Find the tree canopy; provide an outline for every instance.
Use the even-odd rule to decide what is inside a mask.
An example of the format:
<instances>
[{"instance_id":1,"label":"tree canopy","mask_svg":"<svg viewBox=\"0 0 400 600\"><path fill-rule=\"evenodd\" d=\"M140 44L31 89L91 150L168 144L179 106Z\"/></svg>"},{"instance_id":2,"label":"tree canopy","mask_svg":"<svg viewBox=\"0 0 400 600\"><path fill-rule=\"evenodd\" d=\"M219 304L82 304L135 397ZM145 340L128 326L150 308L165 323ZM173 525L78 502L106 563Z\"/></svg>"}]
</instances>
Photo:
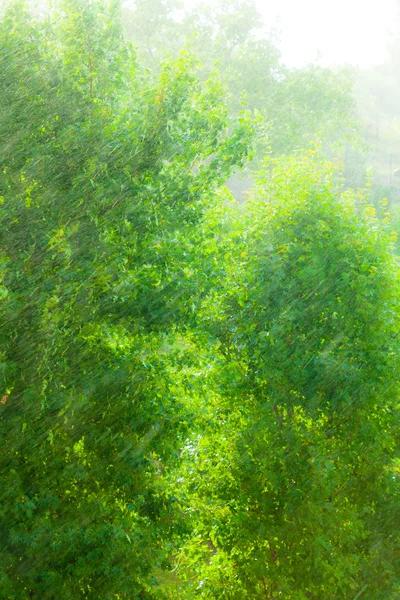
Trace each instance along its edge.
<instances>
[{"instance_id":1,"label":"tree canopy","mask_svg":"<svg viewBox=\"0 0 400 600\"><path fill-rule=\"evenodd\" d=\"M128 29L134 45L124 38L119 1L55 0L46 11L17 0L11 2L0 19L0 478L0 596L6 600L181 598L319 600L326 597L395 600L400 593L399 538L395 525L399 518L399 269L383 200L381 213L371 206L368 191L347 189L339 167L328 160L335 142L344 142L353 122L353 102L344 76L320 69L286 70L271 39L257 37L258 17L252 2L221 3L213 15L198 10L178 20L179 2L137 2ZM245 203L239 203L224 184L257 157L256 185ZM226 57L222 77L214 66L219 57ZM178 51L190 30L198 36ZM265 159L265 133L271 147ZM169 58L163 46L171 40Z\"/></svg>"}]
</instances>

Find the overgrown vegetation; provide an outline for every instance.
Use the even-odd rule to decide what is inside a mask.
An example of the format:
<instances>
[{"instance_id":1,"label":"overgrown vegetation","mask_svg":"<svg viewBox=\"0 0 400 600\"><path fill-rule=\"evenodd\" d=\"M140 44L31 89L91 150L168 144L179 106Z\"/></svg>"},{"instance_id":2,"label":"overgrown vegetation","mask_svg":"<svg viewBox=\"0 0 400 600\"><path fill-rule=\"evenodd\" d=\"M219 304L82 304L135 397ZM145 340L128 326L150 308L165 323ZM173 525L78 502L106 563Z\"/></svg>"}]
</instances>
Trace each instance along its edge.
<instances>
[{"instance_id":1,"label":"overgrown vegetation","mask_svg":"<svg viewBox=\"0 0 400 600\"><path fill-rule=\"evenodd\" d=\"M35 11L19 0L10 3L0 23L0 260L0 439L0 597L9 600L177 598L319 600L329 598L395 600L400 593L398 444L400 283L394 233L388 228L385 201L372 208L368 191L350 189L345 167L329 162L355 135L357 124L348 79L320 68L292 71L282 67L273 41L251 35L258 22L249 2L221 5L213 18L195 12L180 25L170 16L173 6L161 1L150 19L146 3L138 2L131 36L148 31L137 52L122 34L119 2L58 0L47 10ZM257 183L241 204L225 186L230 177L244 169ZM187 31L198 31L198 38L178 53ZM165 59L165 39L172 40L171 56ZM206 39L213 40L207 62L204 53ZM244 7L249 20L239 21L236 13ZM255 72L256 88L245 79ZM213 66L221 58L223 73Z\"/></svg>"}]
</instances>

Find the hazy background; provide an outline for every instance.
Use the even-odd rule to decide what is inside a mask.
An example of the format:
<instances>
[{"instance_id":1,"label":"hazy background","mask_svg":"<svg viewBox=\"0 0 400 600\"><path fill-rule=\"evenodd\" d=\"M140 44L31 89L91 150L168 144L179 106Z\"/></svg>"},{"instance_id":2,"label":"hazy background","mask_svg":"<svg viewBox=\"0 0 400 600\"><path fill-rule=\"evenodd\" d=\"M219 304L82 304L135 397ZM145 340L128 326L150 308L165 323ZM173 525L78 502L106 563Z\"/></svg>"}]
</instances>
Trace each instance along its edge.
<instances>
[{"instance_id":1,"label":"hazy background","mask_svg":"<svg viewBox=\"0 0 400 600\"><path fill-rule=\"evenodd\" d=\"M329 2L318 0L268 0L256 0L257 7L268 29L272 26L278 30L280 40L279 44L282 54L282 61L289 66L299 67L317 60L323 66L347 63L363 66L377 65L384 60L389 33L394 27L395 6L393 0L368 0L336 0L336 2ZM203 3L195 0L185 0L184 5L189 7ZM212 2L204 2L212 10Z\"/></svg>"}]
</instances>

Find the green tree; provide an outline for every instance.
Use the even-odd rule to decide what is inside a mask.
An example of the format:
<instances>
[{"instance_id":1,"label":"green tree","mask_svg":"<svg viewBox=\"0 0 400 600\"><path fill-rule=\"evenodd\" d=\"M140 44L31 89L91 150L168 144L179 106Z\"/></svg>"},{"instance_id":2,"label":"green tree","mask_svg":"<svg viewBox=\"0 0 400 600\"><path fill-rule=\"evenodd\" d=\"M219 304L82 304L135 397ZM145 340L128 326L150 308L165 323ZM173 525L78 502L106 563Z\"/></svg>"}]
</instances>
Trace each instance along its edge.
<instances>
[{"instance_id":1,"label":"green tree","mask_svg":"<svg viewBox=\"0 0 400 600\"><path fill-rule=\"evenodd\" d=\"M353 94L354 74L346 68L333 70L312 65L301 69L287 68L280 59L279 42L275 32L266 28L253 0L220 0L212 4L202 3L177 12L177 5L174 0L144 2L140 0L125 4L124 20L126 33L150 67L156 67L166 55L175 55L183 45L188 46L202 64L205 77L216 70L226 85L230 112L236 114L246 106L257 113L259 133L253 161L245 171L231 179L228 184L237 199L242 200L254 181L254 174L266 153L276 156L300 151L316 141L324 145L325 153L333 159L340 156L346 167L345 173L347 185L362 186L365 182L364 149L360 148L360 134L357 113Z\"/></svg>"},{"instance_id":2,"label":"green tree","mask_svg":"<svg viewBox=\"0 0 400 600\"><path fill-rule=\"evenodd\" d=\"M128 35L140 51L150 42L152 50L152 64L169 53L175 54L186 39L208 74L217 67L226 82L230 97L230 106L233 111L240 111L244 100L250 108L261 112L264 118L264 130L274 154L290 153L307 146L309 141L316 138L327 141L331 144L343 140L346 136L353 139L356 134L355 108L352 93L353 77L345 71L325 69L313 66L302 69L289 69L281 63L276 34L267 30L253 0L220 0L211 7L205 3L185 11L179 20L173 16L177 6L175 2L136 2L125 7L128 22L134 23L136 28L127 30ZM146 41L143 37L151 23L157 23L149 34L151 42ZM161 34L168 27L168 34Z\"/></svg>"},{"instance_id":3,"label":"green tree","mask_svg":"<svg viewBox=\"0 0 400 600\"><path fill-rule=\"evenodd\" d=\"M154 592L154 566L166 566L174 523L174 500L160 477L166 462L175 459L181 437L196 412L191 373L201 360L185 328L192 318L195 289L190 263L206 205L234 168L241 165L249 150L253 129L245 113L235 125L224 108L223 91L214 79L201 84L194 61L184 53L176 62L165 62L155 83L139 65L120 33L118 6L113 2L57 1L50 13L35 18L20 1L11 6L0 23L1 169L1 339L1 421L0 584L2 597L11 600L68 598L151 598Z\"/></svg>"},{"instance_id":4,"label":"green tree","mask_svg":"<svg viewBox=\"0 0 400 600\"><path fill-rule=\"evenodd\" d=\"M214 416L204 431L186 444L187 467L181 485L196 525L195 532L176 563L178 572L193 595L205 598L280 598L287 600L364 597L395 600L400 590L399 536L395 526L399 516L399 480L392 461L398 452L399 380L399 270L388 238L374 215L374 210L351 192L340 193L330 168L312 154L302 160L288 158L266 167L260 178L258 195L239 210L243 224L230 238L225 265L226 287L210 297L203 314L213 326L221 354L215 365L215 389L220 398L211 398Z\"/></svg>"},{"instance_id":5,"label":"green tree","mask_svg":"<svg viewBox=\"0 0 400 600\"><path fill-rule=\"evenodd\" d=\"M153 69L158 70L162 61L167 54L178 54L184 41L182 31L176 18L177 13L182 9L183 3L179 0L136 0L132 2L124 2L122 6L122 20L125 33L129 39L133 41L142 60Z\"/></svg>"}]
</instances>

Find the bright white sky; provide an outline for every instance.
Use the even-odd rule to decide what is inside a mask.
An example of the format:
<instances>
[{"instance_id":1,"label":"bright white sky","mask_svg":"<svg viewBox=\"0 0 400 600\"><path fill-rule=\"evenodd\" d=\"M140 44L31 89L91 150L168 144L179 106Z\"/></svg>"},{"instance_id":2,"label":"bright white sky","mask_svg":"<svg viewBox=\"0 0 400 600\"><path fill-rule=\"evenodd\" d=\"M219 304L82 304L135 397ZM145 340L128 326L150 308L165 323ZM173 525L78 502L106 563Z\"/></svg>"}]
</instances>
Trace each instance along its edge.
<instances>
[{"instance_id":1,"label":"bright white sky","mask_svg":"<svg viewBox=\"0 0 400 600\"><path fill-rule=\"evenodd\" d=\"M279 17L282 59L291 66L300 66L315 59L320 55L320 63L324 65L347 63L369 66L381 62L384 58L390 30L394 30L395 24L394 20L395 10L393 0L256 0L260 12L264 17L266 24L273 24Z\"/></svg>"}]
</instances>

